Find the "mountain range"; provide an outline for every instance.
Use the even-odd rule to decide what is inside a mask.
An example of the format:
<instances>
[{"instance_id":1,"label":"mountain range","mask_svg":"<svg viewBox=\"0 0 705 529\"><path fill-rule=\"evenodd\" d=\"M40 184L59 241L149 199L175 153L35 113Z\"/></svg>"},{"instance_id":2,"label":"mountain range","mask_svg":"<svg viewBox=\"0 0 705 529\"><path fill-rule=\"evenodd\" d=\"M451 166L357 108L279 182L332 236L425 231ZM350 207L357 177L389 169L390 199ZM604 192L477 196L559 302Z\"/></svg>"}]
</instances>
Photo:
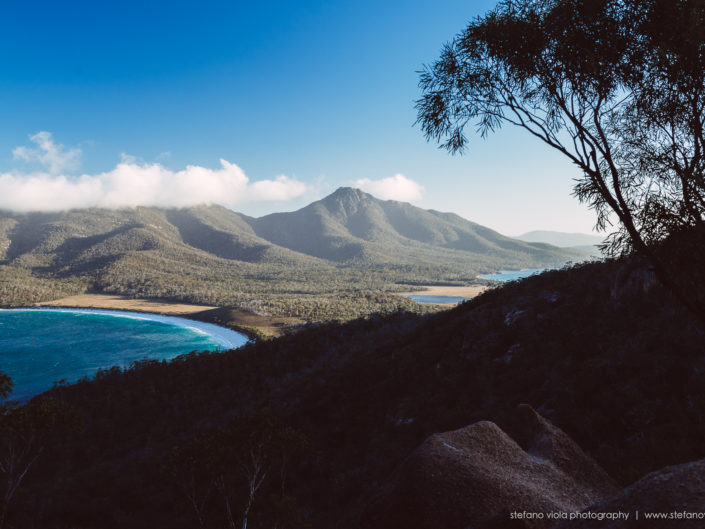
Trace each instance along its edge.
<instances>
[{"instance_id":1,"label":"mountain range","mask_svg":"<svg viewBox=\"0 0 705 529\"><path fill-rule=\"evenodd\" d=\"M199 252L225 259L254 263L311 261L311 257L339 263L356 263L366 265L428 263L443 255L456 260L470 259L476 266L493 267L492 261L498 258L503 266L526 264L544 265L561 263L568 259L585 257L579 253L562 250L545 243L526 242L506 237L490 229L464 219L455 214L422 209L403 202L379 200L357 189L340 188L336 192L297 211L254 218L217 206L204 206L179 209L142 208L117 210L91 209L54 213L13 214L7 211L0 216L0 256L5 264L23 264L51 269L87 264L99 257L109 260L131 252L158 250L179 250L185 254Z\"/></svg>"},{"instance_id":2,"label":"mountain range","mask_svg":"<svg viewBox=\"0 0 705 529\"><path fill-rule=\"evenodd\" d=\"M559 266L568 261L584 260L589 255L582 251L516 240L450 213L422 209L403 202L383 201L354 188L340 188L334 193L299 210L253 218L216 205L172 209L138 207L126 210L86 209L52 213L0 213L0 265L52 281L73 279L82 282L87 290L143 297L173 298L220 305L232 304L276 293L290 295L321 294L341 290L398 291L413 284L466 283L474 280L477 274L503 269Z\"/></svg>"}]
</instances>

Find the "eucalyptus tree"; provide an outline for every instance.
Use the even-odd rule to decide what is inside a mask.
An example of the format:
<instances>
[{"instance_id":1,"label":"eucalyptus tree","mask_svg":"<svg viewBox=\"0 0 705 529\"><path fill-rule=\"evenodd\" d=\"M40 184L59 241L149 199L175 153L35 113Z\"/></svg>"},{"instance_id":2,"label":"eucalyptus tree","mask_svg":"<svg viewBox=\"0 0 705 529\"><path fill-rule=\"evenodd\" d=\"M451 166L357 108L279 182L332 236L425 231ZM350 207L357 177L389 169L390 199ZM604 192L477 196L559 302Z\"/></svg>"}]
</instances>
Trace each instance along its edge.
<instances>
[{"instance_id":1,"label":"eucalyptus tree","mask_svg":"<svg viewBox=\"0 0 705 529\"><path fill-rule=\"evenodd\" d=\"M689 255L700 263L705 235L703 216L705 204L705 0L503 0L494 10L474 20L444 48L439 59L421 71L422 98L417 101L418 121L427 138L437 141L451 153L463 152L468 141L465 131L469 127L484 136L508 124L521 128L534 138L561 153L579 169L573 193L596 212L596 226L601 232L616 227L602 246L611 256L636 252L648 259L658 277L692 310L705 318L703 298L678 279L672 254L662 248L677 238L690 240Z\"/></svg>"},{"instance_id":2,"label":"eucalyptus tree","mask_svg":"<svg viewBox=\"0 0 705 529\"><path fill-rule=\"evenodd\" d=\"M256 507L259 518L266 519L269 527L305 527L304 518L294 497L286 493L287 470L292 460L304 454L309 450L308 441L298 430L285 425L277 415L266 407L253 415L235 419L223 427L199 435L190 441L173 448L165 457L164 468L171 476L175 484L187 499L197 519L200 528L208 527L208 520L220 517L229 529L246 529ZM212 495L218 495L222 506L218 513L213 511ZM268 489L272 492L265 498L260 498L263 489Z\"/></svg>"}]
</instances>

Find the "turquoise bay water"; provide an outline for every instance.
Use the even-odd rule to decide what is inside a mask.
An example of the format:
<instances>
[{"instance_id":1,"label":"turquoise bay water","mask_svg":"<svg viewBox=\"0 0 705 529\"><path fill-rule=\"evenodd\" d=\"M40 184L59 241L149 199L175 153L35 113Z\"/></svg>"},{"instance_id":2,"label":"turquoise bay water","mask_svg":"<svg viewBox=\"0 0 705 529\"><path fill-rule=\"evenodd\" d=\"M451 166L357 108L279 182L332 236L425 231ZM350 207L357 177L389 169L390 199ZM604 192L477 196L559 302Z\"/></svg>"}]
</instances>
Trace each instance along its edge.
<instances>
[{"instance_id":1,"label":"turquoise bay water","mask_svg":"<svg viewBox=\"0 0 705 529\"><path fill-rule=\"evenodd\" d=\"M132 362L144 359L167 360L192 351L225 350L239 347L248 341L245 335L211 324L174 317L131 312L72 309L0 309L0 370L12 378L15 384L10 398L23 400L51 388L54 382L64 379L72 383L84 376L93 377L99 368L108 368L113 366L128 367Z\"/></svg>"},{"instance_id":2,"label":"turquoise bay water","mask_svg":"<svg viewBox=\"0 0 705 529\"><path fill-rule=\"evenodd\" d=\"M494 274L486 274L478 276L479 278L487 280L506 282L507 281L512 281L522 279L545 271L545 269L524 269L522 270L504 270Z\"/></svg>"},{"instance_id":3,"label":"turquoise bay water","mask_svg":"<svg viewBox=\"0 0 705 529\"><path fill-rule=\"evenodd\" d=\"M418 303L425 304L454 304L471 299L462 297L454 296L422 295L424 294L405 294L402 296L409 298Z\"/></svg>"}]
</instances>

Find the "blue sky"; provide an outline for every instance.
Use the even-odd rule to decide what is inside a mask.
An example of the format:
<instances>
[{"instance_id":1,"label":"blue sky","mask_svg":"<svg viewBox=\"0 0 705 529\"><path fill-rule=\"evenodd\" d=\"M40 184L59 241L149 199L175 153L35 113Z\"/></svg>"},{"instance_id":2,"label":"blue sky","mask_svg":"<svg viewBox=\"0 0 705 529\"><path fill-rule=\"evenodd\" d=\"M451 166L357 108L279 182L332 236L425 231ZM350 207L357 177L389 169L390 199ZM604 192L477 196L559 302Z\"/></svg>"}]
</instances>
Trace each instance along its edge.
<instances>
[{"instance_id":1,"label":"blue sky","mask_svg":"<svg viewBox=\"0 0 705 529\"><path fill-rule=\"evenodd\" d=\"M505 130L486 140L476 139L465 156L452 156L425 141L418 127L413 127L419 68L435 59L443 45L471 19L493 7L494 1L345 1L322 3L304 1L252 2L169 2L149 1L53 2L3 1L0 34L2 42L0 93L0 207L27 209L97 205L188 205L189 200L218 201L251 215L295 209L344 185L360 185L386 198L409 200L420 207L451 211L512 236L532 229L590 232L594 215L570 196L573 178L580 176L570 164L519 131Z\"/></svg>"}]
</instances>

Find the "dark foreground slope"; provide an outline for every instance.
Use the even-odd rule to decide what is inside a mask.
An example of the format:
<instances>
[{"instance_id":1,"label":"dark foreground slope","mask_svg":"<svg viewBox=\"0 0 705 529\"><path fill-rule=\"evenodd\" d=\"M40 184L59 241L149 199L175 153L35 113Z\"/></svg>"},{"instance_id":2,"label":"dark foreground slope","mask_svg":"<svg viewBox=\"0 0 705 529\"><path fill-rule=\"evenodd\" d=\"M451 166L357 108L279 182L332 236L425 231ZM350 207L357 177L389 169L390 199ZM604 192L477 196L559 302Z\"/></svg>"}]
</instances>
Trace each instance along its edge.
<instances>
[{"instance_id":1,"label":"dark foreground slope","mask_svg":"<svg viewBox=\"0 0 705 529\"><path fill-rule=\"evenodd\" d=\"M433 433L454 430L481 420L491 420L516 439L514 416L518 404L527 403L565 432L623 486L652 470L705 457L705 392L702 330L654 282L648 270L627 263L596 263L574 269L550 272L485 294L451 311L429 316L400 314L337 325L316 325L293 335L226 353L184 357L169 364L146 362L125 373L116 370L102 373L97 380L57 389L53 395L74 405L85 421L85 429L47 450L29 477L11 513L17 527L30 527L41 516L45 527L117 528L196 527L198 522L182 488L184 473L171 471L169 456L174 446L207 446L187 442L227 424L252 424L251 416L271 415L306 438L305 448L289 459L284 480L274 466L259 490L249 520L249 528L270 527L279 519L281 527L302 527L301 516L316 528L359 527L359 516L410 453ZM232 463L224 473L236 512L245 504L245 483L237 457L247 445L225 443L225 451L213 451ZM224 502L214 487L202 502L207 527L226 526ZM190 477L205 491L214 462L194 456Z\"/></svg>"}]
</instances>

